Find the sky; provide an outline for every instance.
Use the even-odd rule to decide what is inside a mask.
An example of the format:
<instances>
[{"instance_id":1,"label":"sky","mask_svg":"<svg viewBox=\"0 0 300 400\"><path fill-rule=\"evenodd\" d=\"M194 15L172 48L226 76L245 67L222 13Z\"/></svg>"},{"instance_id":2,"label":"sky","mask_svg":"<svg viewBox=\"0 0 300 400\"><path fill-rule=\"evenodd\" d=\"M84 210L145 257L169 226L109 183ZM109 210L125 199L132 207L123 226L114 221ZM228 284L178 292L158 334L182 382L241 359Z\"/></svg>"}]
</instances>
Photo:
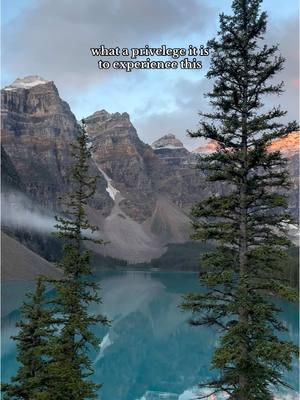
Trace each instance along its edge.
<instances>
[{"instance_id":1,"label":"sky","mask_svg":"<svg viewBox=\"0 0 300 400\"><path fill-rule=\"evenodd\" d=\"M209 64L209 57L200 57L204 68L197 70L136 70L129 73L111 69L102 71L96 66L99 58L91 56L90 48L103 44L107 47L143 47L147 44L151 47L160 47L163 43L169 47L186 47L190 44L198 47L217 35L219 12L230 13L232 0L48 0L2 0L1 17L1 87L8 85L16 79L29 75L38 75L48 80L54 81L62 98L67 101L76 117L80 119L102 109L112 112L128 112L140 138L147 143L151 143L158 138L166 134L173 133L190 149L196 148L199 144L200 139L190 139L185 130L196 130L198 121L198 112L207 110L207 99L203 96L213 84L205 77ZM281 104L288 112L288 120L299 119L299 0L276 1L272 0L264 0L262 7L268 14L268 27L265 39L268 44L278 43L281 53L286 59L285 68L278 76L278 81L285 80L285 94L267 101L269 105Z\"/></svg>"}]
</instances>

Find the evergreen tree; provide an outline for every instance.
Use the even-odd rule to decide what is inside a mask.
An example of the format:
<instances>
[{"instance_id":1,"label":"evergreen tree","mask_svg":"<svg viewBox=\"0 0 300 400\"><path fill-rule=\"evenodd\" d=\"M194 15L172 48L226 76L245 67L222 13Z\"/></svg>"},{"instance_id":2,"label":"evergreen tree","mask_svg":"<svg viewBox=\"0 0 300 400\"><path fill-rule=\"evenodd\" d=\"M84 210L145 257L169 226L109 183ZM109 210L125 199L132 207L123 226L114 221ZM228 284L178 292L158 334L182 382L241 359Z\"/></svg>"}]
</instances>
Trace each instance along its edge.
<instances>
[{"instance_id":1,"label":"evergreen tree","mask_svg":"<svg viewBox=\"0 0 300 400\"><path fill-rule=\"evenodd\" d=\"M71 191L64 201L65 217L57 217L58 236L63 239L64 243L63 257L58 266L65 272L65 279L54 282L57 292L54 302L54 311L57 317L56 323L60 325L60 332L51 340L50 353L53 360L49 367L49 372L53 379L52 391L54 400L74 400L97 399L97 391L101 385L94 384L89 377L93 374L92 364L88 354L91 348L98 346L99 341L92 331L91 326L99 323L104 324L109 323L104 316L90 314L88 309L92 302L100 303L100 298L98 294L99 286L91 280L90 252L83 247L83 242L87 240L102 244L102 240L93 239L93 232L98 229L91 225L87 218L85 208L90 198L94 195L96 187L96 178L89 175L90 152L88 148L87 138L84 122L75 144L72 147L72 154L75 162L71 169L70 180Z\"/></svg>"},{"instance_id":2,"label":"evergreen tree","mask_svg":"<svg viewBox=\"0 0 300 400\"><path fill-rule=\"evenodd\" d=\"M17 344L17 360L21 365L18 370L15 377L12 378L10 384L3 384L1 389L4 394L3 399L44 400L50 400L48 389L50 380L48 373L48 364L50 359L47 351L49 339L53 334L54 330L51 324L53 317L45 299L45 284L42 278L39 278L36 285L35 292L27 295L29 302L25 302L21 308L22 320L16 324L19 329L18 335L13 337Z\"/></svg>"},{"instance_id":3,"label":"evergreen tree","mask_svg":"<svg viewBox=\"0 0 300 400\"><path fill-rule=\"evenodd\" d=\"M288 188L288 175L285 169L286 162L279 152L270 152L266 149L273 139L283 137L298 128L295 122L284 125L279 119L286 114L279 106L266 111L262 107L266 95L279 95L284 85L269 82L283 67L284 60L277 52L277 46L268 46L262 41L266 28L267 14L260 11L261 0L233 0L233 15L220 14L220 30L217 38L208 43L211 54L211 66L207 76L214 79L213 89L207 94L212 108L211 112L201 114L200 129L196 132L189 132L192 137L201 137L216 141L217 151L201 159L198 166L207 172L209 182L223 182L225 195L216 194L194 206L192 210L193 236L195 240L212 241L217 245L216 250L203 256L203 270L200 274L201 283L209 289L204 294L186 294L182 308L194 312L193 325L217 325L222 333L212 361L212 367L217 369L215 379L200 384L211 389L211 393L226 392L230 399L247 400L264 400L273 399L272 392L276 386L284 385L283 370L291 368L292 359L297 352L296 346L277 337L275 330L284 331L285 327L277 319L278 309L266 295L280 296L293 301L296 295L280 278L280 267L277 261L281 257L281 268L284 268L285 249L290 245L284 229L290 221L290 216L284 211L288 204L281 188Z\"/></svg>"}]
</instances>

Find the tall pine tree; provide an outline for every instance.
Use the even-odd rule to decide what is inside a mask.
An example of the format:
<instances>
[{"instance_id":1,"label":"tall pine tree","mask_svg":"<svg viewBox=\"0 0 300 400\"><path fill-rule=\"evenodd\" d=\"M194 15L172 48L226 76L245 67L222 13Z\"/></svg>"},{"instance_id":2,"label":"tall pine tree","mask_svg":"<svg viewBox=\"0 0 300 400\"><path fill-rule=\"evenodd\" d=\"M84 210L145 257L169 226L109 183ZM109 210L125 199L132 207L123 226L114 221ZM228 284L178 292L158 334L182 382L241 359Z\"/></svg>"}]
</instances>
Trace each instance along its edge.
<instances>
[{"instance_id":1,"label":"tall pine tree","mask_svg":"<svg viewBox=\"0 0 300 400\"><path fill-rule=\"evenodd\" d=\"M50 400L49 393L51 378L48 373L48 368L50 360L48 352L49 337L53 336L54 330L52 325L53 315L49 307L45 298L45 291L46 287L43 278L38 278L34 292L27 295L29 300L23 304L21 310L22 320L16 324L19 329L18 334L12 338L17 342L17 360L20 364L16 374L11 380L11 384L3 384L1 389L4 394L3 399L6 400L11 399L34 400Z\"/></svg>"},{"instance_id":2,"label":"tall pine tree","mask_svg":"<svg viewBox=\"0 0 300 400\"><path fill-rule=\"evenodd\" d=\"M211 54L211 66L207 76L214 81L213 90L207 94L213 111L200 114L201 118L199 131L189 134L193 137L201 137L216 141L217 150L212 154L202 158L199 166L207 173L209 182L223 182L225 190L223 195L217 194L193 206L192 213L195 240L212 241L217 244L216 250L203 256L203 270L200 274L201 283L209 289L204 294L187 294L182 308L194 312L193 325L216 325L223 331L213 357L212 367L219 370L215 378L200 384L211 389L211 393L226 392L230 399L247 400L263 400L274 399L272 394L276 386L284 385L283 370L291 368L292 358L298 352L294 345L277 337L275 330L284 331L285 327L277 319L278 309L266 295L270 294L294 300L296 295L281 279L277 259L282 258L281 265L284 269L285 250L289 245L285 230L290 218L286 212L287 202L281 190L288 187L288 175L285 169L286 162L279 152L270 152L266 149L273 139L283 137L298 128L295 122L285 125L278 120L286 114L279 106L268 110L262 109L266 95L280 95L284 84L275 84L270 81L283 67L284 59L278 54L277 46L268 46L262 41L266 30L267 14L260 11L261 0L233 0L233 15L220 14L220 30L217 38L208 43Z\"/></svg>"},{"instance_id":3,"label":"tall pine tree","mask_svg":"<svg viewBox=\"0 0 300 400\"><path fill-rule=\"evenodd\" d=\"M83 242L89 240L102 245L103 241L94 239L92 234L98 229L90 224L86 215L86 207L90 198L94 195L96 187L96 177L91 177L89 173L90 152L88 146L84 120L75 144L71 146L74 162L70 176L71 191L64 201L65 217L57 217L58 236L64 240L64 252L59 267L63 269L66 279L54 283L57 291L57 295L53 302L54 306L54 311L57 317L56 323L60 325L60 332L51 340L50 353L53 361L50 365L49 373L53 378L53 383L51 391L55 400L73 400L94 399L98 397L97 392L101 385L95 384L90 378L93 372L92 364L88 354L92 347L97 348L99 341L90 328L97 324L107 324L108 320L104 316L91 314L88 309L91 303L100 303L99 290L98 284L91 280L90 252L84 248Z\"/></svg>"},{"instance_id":4,"label":"tall pine tree","mask_svg":"<svg viewBox=\"0 0 300 400\"><path fill-rule=\"evenodd\" d=\"M59 280L50 280L45 277L38 280L34 294L29 295L31 301L24 304L22 310L23 320L16 325L20 328L18 335L14 338L17 342L17 358L21 365L11 383L3 385L4 399L43 400L75 400L94 399L98 398L97 392L101 385L95 384L90 378L93 373L92 363L89 357L89 352L93 347L98 348L99 341L92 331L92 326L99 324L107 324L108 320L103 315L94 315L89 312L89 306L93 303L101 303L98 284L92 281L90 261L90 252L84 248L83 242L89 240L99 244L103 244L103 240L95 239L93 235L97 229L88 222L85 209L89 200L94 194L96 187L96 178L89 175L90 152L88 148L86 132L84 122L75 144L71 144L74 161L70 175L70 186L72 190L64 200L65 217L57 217L57 234L64 242L64 248L63 257L58 266L64 271L64 278ZM53 298L46 302L44 297L45 293L45 282L51 284L56 290Z\"/></svg>"}]
</instances>

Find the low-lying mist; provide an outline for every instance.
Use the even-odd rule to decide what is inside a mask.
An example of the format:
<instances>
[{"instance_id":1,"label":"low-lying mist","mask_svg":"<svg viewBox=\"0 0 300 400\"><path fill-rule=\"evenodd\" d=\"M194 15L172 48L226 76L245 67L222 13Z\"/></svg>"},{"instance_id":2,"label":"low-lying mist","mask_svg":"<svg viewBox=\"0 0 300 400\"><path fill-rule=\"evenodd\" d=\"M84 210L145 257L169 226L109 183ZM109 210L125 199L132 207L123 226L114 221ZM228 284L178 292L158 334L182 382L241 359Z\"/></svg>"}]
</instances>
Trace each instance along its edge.
<instances>
[{"instance_id":1,"label":"low-lying mist","mask_svg":"<svg viewBox=\"0 0 300 400\"><path fill-rule=\"evenodd\" d=\"M5 191L1 193L1 224L5 226L20 229L27 229L49 234L55 231L55 226L56 222L54 216L49 213L43 212L40 206L36 205L27 195L14 191Z\"/></svg>"},{"instance_id":2,"label":"low-lying mist","mask_svg":"<svg viewBox=\"0 0 300 400\"><path fill-rule=\"evenodd\" d=\"M1 194L1 225L10 228L27 230L46 234L50 234L56 231L55 226L57 222L55 219L54 214L48 212L24 194L16 191L4 191ZM92 232L89 230L83 230L83 234L92 239L97 240L101 239L101 235L98 231Z\"/></svg>"}]
</instances>

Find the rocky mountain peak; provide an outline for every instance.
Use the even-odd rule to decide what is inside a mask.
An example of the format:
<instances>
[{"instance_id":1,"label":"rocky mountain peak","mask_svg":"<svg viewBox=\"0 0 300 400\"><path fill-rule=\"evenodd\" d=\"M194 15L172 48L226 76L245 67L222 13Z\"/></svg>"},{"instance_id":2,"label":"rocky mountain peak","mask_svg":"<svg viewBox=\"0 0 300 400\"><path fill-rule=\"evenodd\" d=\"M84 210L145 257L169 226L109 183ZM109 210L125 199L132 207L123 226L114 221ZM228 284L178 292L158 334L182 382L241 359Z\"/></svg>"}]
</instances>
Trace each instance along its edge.
<instances>
[{"instance_id":1,"label":"rocky mountain peak","mask_svg":"<svg viewBox=\"0 0 300 400\"><path fill-rule=\"evenodd\" d=\"M286 136L285 137L274 140L269 147L270 152L271 151L281 151L284 155L291 156L298 153L299 155L300 147L300 133L299 131L297 132L293 132Z\"/></svg>"},{"instance_id":2,"label":"rocky mountain peak","mask_svg":"<svg viewBox=\"0 0 300 400\"><path fill-rule=\"evenodd\" d=\"M217 142L213 140L209 140L211 141L207 141L193 150L193 153L202 154L209 154L215 152L217 149Z\"/></svg>"},{"instance_id":3,"label":"rocky mountain peak","mask_svg":"<svg viewBox=\"0 0 300 400\"><path fill-rule=\"evenodd\" d=\"M107 180L120 194L124 200L120 203L121 210L134 219L144 219L152 214L154 206L154 200L151 196L152 190L152 182L147 170L151 168L147 166L155 156L151 147L143 143L139 138L136 130L132 124L128 113L109 113L105 110L101 110L85 118L87 131L92 147L92 156L95 163L99 170L106 175Z\"/></svg>"},{"instance_id":4,"label":"rocky mountain peak","mask_svg":"<svg viewBox=\"0 0 300 400\"><path fill-rule=\"evenodd\" d=\"M29 89L35 86L42 85L49 83L51 81L45 80L45 79L41 77L36 75L31 75L33 76L29 76L22 78L18 78L10 85L4 88L4 90L12 90L21 88L22 89Z\"/></svg>"},{"instance_id":5,"label":"rocky mountain peak","mask_svg":"<svg viewBox=\"0 0 300 400\"><path fill-rule=\"evenodd\" d=\"M123 135L125 130L127 134L131 134L135 137L137 137L135 130L133 127L128 113L124 112L124 113L115 112L117 113L110 113L105 110L100 110L85 118L88 128L88 133L92 139L102 134L108 130L116 132L116 134L118 130L121 135L121 130Z\"/></svg>"},{"instance_id":6,"label":"rocky mountain peak","mask_svg":"<svg viewBox=\"0 0 300 400\"><path fill-rule=\"evenodd\" d=\"M7 88L1 90L1 116L2 144L7 154L10 158L26 188L26 192L45 206L56 209L60 204L59 197L67 188L66 175L72 160L70 152L70 144L74 139L78 131L78 124L67 103L62 100L54 83L37 76L30 76L22 79L18 79Z\"/></svg>"},{"instance_id":7,"label":"rocky mountain peak","mask_svg":"<svg viewBox=\"0 0 300 400\"><path fill-rule=\"evenodd\" d=\"M169 134L165 135L159 139L153 142L151 146L154 149L166 148L173 149L183 148L184 147L182 142L173 134Z\"/></svg>"},{"instance_id":8,"label":"rocky mountain peak","mask_svg":"<svg viewBox=\"0 0 300 400\"><path fill-rule=\"evenodd\" d=\"M191 205L217 191L221 193L224 189L221 185L213 187L207 184L205 175L202 170L193 167L197 156L189 152L173 134L168 134L157 140L151 146L142 142L127 113L111 113L102 109L85 118L92 154L91 173L99 177L95 197L88 207L91 222L101 227L104 240L108 240L111 244L96 251L137 262L160 256L164 243L186 241L188 237L188 220L186 216L190 211ZM13 84L1 91L2 160L5 164L2 170L6 177L2 181L15 190L20 190L21 184L28 196L48 210L61 211L61 204L59 200L69 189L67 178L69 167L73 161L70 152L70 143L74 140L79 128L78 124L67 103L62 100L54 83L35 76L16 80ZM295 153L299 148L299 131L294 133L273 143L274 148L294 153L287 153L289 161L288 166L293 184L289 193L289 209L295 217L299 214L298 186L299 182L299 156ZM216 150L216 143L207 141L196 150L202 154Z\"/></svg>"},{"instance_id":9,"label":"rocky mountain peak","mask_svg":"<svg viewBox=\"0 0 300 400\"><path fill-rule=\"evenodd\" d=\"M157 140L152 143L152 147L155 154L165 164L169 167L174 168L178 167L182 167L187 164L190 154L188 150L184 147L182 142L173 134L168 134Z\"/></svg>"},{"instance_id":10,"label":"rocky mountain peak","mask_svg":"<svg viewBox=\"0 0 300 400\"><path fill-rule=\"evenodd\" d=\"M298 130L297 132L293 132L286 136L278 139L273 140L271 144L267 147L269 151L281 151L284 155L291 156L300 152L300 133ZM193 149L193 153L208 154L217 151L217 142L213 140L205 142L194 150Z\"/></svg>"},{"instance_id":11,"label":"rocky mountain peak","mask_svg":"<svg viewBox=\"0 0 300 400\"><path fill-rule=\"evenodd\" d=\"M18 78L10 85L1 90L1 109L2 119L5 114L12 112L14 113L16 118L18 113L25 114L29 117L40 118L43 116L47 117L49 114L56 115L56 119L61 117L65 114L71 115L76 125L76 120L70 110L69 105L60 98L59 93L53 81L48 81L38 76L29 76L22 79Z\"/></svg>"}]
</instances>

